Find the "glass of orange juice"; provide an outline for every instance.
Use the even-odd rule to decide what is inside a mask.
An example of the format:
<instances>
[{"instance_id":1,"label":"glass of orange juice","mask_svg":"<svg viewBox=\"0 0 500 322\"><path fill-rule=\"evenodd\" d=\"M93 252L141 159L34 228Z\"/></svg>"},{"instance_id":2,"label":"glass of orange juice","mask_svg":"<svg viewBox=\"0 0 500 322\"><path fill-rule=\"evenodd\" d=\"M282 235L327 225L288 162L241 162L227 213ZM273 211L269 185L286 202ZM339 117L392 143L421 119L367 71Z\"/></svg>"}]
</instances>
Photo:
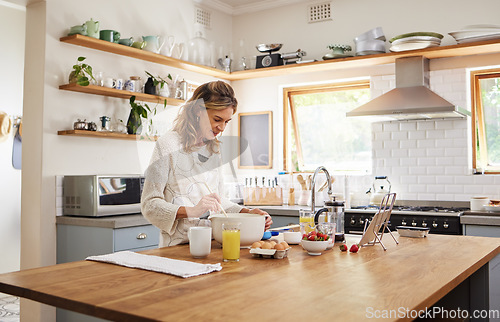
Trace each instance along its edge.
<instances>
[{"instance_id":1,"label":"glass of orange juice","mask_svg":"<svg viewBox=\"0 0 500 322\"><path fill-rule=\"evenodd\" d=\"M313 230L314 230L315 226L314 220L315 214L313 211L301 209L299 211L299 216L300 214L299 220L300 230L302 234L308 233Z\"/></svg>"},{"instance_id":2,"label":"glass of orange juice","mask_svg":"<svg viewBox=\"0 0 500 322\"><path fill-rule=\"evenodd\" d=\"M223 257L223 261L228 262L239 261L240 255L240 229L241 223L237 222L227 222L222 224L222 239Z\"/></svg>"}]
</instances>

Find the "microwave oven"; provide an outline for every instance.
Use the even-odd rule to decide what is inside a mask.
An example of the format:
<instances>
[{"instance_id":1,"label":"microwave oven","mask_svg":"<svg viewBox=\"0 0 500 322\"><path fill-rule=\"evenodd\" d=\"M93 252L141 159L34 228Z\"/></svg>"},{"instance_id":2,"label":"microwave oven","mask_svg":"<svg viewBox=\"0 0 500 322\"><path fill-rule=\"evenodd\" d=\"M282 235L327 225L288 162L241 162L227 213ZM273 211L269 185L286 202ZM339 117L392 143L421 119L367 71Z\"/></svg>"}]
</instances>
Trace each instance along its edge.
<instances>
[{"instance_id":1,"label":"microwave oven","mask_svg":"<svg viewBox=\"0 0 500 322\"><path fill-rule=\"evenodd\" d=\"M122 176L112 175L72 175L63 177L63 215L76 216L95 217L141 213L140 201L145 178L139 175L126 175Z\"/></svg>"}]
</instances>

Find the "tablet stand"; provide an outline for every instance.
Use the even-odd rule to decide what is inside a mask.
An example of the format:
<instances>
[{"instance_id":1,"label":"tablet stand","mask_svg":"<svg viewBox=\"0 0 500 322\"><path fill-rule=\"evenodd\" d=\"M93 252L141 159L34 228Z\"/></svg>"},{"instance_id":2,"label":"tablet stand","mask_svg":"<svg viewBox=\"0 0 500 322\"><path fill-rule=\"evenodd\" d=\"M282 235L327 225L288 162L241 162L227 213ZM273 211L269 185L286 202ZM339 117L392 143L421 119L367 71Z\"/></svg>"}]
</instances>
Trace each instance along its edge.
<instances>
[{"instance_id":1,"label":"tablet stand","mask_svg":"<svg viewBox=\"0 0 500 322\"><path fill-rule=\"evenodd\" d=\"M372 246L378 243L383 247L384 251L387 250L385 246L382 242L382 238L386 229L396 243L396 244L400 244L398 242L388 227L390 217L396 197L396 193L389 193L384 196L380 205L379 211L372 218L371 223L368 219L365 221L365 225L362 237L360 243L361 246Z\"/></svg>"}]
</instances>

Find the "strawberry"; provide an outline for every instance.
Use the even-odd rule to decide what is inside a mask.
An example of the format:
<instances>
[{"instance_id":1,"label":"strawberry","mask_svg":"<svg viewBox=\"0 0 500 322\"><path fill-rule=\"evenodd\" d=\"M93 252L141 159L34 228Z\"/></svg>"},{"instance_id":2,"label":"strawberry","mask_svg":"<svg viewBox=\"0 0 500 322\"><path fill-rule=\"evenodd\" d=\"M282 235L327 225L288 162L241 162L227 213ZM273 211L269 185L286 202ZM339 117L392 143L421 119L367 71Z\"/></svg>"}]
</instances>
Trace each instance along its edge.
<instances>
[{"instance_id":1,"label":"strawberry","mask_svg":"<svg viewBox=\"0 0 500 322\"><path fill-rule=\"evenodd\" d=\"M347 251L348 249L347 245L345 244L341 244L339 247L342 252Z\"/></svg>"},{"instance_id":2,"label":"strawberry","mask_svg":"<svg viewBox=\"0 0 500 322\"><path fill-rule=\"evenodd\" d=\"M307 239L311 241L315 241L315 236L314 235L310 235Z\"/></svg>"},{"instance_id":3,"label":"strawberry","mask_svg":"<svg viewBox=\"0 0 500 322\"><path fill-rule=\"evenodd\" d=\"M349 251L352 253L354 253L358 252L359 248L359 245L357 244L353 244L350 249Z\"/></svg>"}]
</instances>

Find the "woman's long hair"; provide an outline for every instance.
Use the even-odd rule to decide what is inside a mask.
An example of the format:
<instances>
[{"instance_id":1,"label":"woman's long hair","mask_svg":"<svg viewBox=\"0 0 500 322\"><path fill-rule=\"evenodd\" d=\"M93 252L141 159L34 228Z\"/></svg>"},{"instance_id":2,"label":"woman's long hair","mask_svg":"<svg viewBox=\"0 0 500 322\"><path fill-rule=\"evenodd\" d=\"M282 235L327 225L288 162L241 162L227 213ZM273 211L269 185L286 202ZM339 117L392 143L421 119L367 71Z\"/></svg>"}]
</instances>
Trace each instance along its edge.
<instances>
[{"instance_id":1,"label":"woman's long hair","mask_svg":"<svg viewBox=\"0 0 500 322\"><path fill-rule=\"evenodd\" d=\"M192 96L184 105L180 110L179 113L173 123L173 131L176 131L180 136L183 149L187 152L192 152L198 149L197 142L199 135L200 128L199 124L200 120L197 115L200 110L209 109L222 110L229 107L233 107L233 114L236 113L238 102L234 95L234 91L230 85L222 81L212 81L199 86L195 91ZM212 153L220 153L219 149L220 141L216 138L206 142L208 150Z\"/></svg>"}]
</instances>

